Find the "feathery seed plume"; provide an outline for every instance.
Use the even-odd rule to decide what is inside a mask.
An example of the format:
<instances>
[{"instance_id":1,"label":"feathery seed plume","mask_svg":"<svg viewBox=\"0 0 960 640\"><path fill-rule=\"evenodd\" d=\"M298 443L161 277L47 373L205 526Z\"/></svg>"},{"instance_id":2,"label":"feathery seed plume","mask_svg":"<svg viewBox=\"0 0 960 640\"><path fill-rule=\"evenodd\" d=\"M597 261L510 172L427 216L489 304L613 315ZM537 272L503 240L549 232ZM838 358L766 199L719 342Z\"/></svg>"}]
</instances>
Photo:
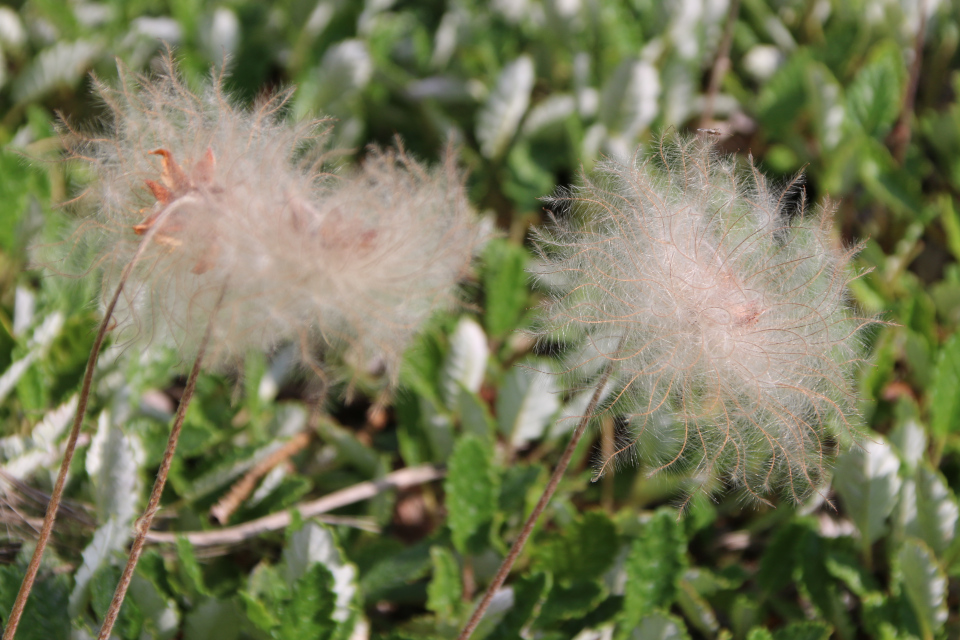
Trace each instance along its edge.
<instances>
[{"instance_id":1,"label":"feathery seed plume","mask_svg":"<svg viewBox=\"0 0 960 640\"><path fill-rule=\"evenodd\" d=\"M195 350L209 318L214 315L207 363L216 366L243 355L249 349L271 348L281 341L297 341L307 358L314 347L358 350L361 362L379 356L393 373L399 353L426 316L438 305L451 301L457 281L466 271L482 237L450 152L441 167L428 170L399 150L370 152L361 170L339 176L324 171L326 127L324 121L290 124L281 116L290 91L260 101L250 110L235 106L223 91L223 77L216 77L196 94L179 77L169 56L156 78L134 75L122 68L120 89L96 82L112 120L107 136L77 136L70 142L75 155L91 161L96 179L82 200L96 208L83 224L83 237L93 237L103 272L103 293L108 297L139 250L116 312L118 343L142 339L173 342L188 358Z\"/></svg>"},{"instance_id":2,"label":"feathery seed plume","mask_svg":"<svg viewBox=\"0 0 960 640\"><path fill-rule=\"evenodd\" d=\"M628 417L628 432L618 441L617 454L640 458L654 471L692 474L705 488L717 480L759 499L777 487L797 501L818 488L835 444L851 433L855 411L851 375L860 359L858 332L875 320L856 317L850 308L845 287L855 276L849 264L859 247L842 248L832 237L832 208L826 204L815 215L783 204L791 190L772 190L753 165L738 166L734 159L718 157L706 137L666 136L654 150L625 164L609 160L600 164L597 178L550 200L569 215L539 235L538 248L544 261L537 275L554 290L545 307L541 338L584 339L586 345L572 361L570 373L587 380L607 362L613 362L616 410Z\"/></svg>"}]
</instances>

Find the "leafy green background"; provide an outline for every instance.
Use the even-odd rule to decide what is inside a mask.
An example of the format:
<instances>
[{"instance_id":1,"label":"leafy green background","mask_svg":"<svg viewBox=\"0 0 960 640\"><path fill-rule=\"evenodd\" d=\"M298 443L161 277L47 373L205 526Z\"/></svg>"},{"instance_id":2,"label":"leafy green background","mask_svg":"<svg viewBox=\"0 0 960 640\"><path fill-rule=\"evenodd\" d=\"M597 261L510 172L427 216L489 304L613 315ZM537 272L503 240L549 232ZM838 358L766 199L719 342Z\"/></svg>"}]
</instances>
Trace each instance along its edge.
<instances>
[{"instance_id":1,"label":"leafy green background","mask_svg":"<svg viewBox=\"0 0 960 640\"><path fill-rule=\"evenodd\" d=\"M309 377L293 368L290 352L251 356L242 371L201 377L156 527L168 531L218 530L291 508L293 525L234 544L192 545L184 540L150 546L141 563L115 632L120 639L453 638L530 511L584 399L536 371L552 366L521 331L531 325L538 296L527 283L528 231L546 217L539 199L591 168L601 155L630 152L664 130L698 128L726 19L725 2L638 0L356 1L18 0L0 7L0 516L0 619L8 615L49 489L98 315L96 277L65 279L37 257L61 236L71 214L58 208L88 177L59 161L58 117L92 126L104 108L91 96L90 71L109 81L117 76L115 60L146 71L170 41L188 82L197 82L228 55L229 88L242 103L265 91L296 84L289 117L334 116L336 141L360 158L367 143L391 144L397 135L416 156L433 160L451 140L468 170L471 201L504 232L487 247L460 310L434 319L407 357L399 389L385 397L377 380L360 380L353 394L334 388L319 424L308 419ZM679 520L676 503L682 478L649 480L643 466L619 468L592 484L591 457L617 425L597 425L582 448L479 634L489 638L745 638L749 640L960 637L960 544L957 533L960 474L960 133L960 1L742 0L731 33L730 66L711 102L726 152L751 153L763 171L783 183L802 170L808 202L837 201L840 236L848 243L866 240L851 296L861 308L892 323L864 337L871 362L858 376L867 439L838 462L832 490L807 504L746 505L736 496L693 500ZM154 348L140 358L119 348L101 357L93 403L67 491L67 503L18 638L89 638L99 624L122 565L130 522L142 509L184 381L177 356ZM343 507L320 520L300 518L296 505L402 468L445 463L447 478ZM265 475L222 525L211 521L211 508L257 463L302 432L310 442ZM928 12L918 75L912 73L922 3ZM903 111L912 78L917 82L913 109Z\"/></svg>"}]
</instances>

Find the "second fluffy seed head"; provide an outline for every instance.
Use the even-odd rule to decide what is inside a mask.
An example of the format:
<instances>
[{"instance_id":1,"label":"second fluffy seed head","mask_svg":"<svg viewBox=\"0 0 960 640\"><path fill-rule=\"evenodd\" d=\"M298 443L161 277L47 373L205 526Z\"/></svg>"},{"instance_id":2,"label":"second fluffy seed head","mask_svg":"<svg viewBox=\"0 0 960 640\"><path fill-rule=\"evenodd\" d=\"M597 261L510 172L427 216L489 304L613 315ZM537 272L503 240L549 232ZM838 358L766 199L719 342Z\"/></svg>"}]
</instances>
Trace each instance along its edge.
<instances>
[{"instance_id":1,"label":"second fluffy seed head","mask_svg":"<svg viewBox=\"0 0 960 640\"><path fill-rule=\"evenodd\" d=\"M602 366L614 367L618 411L628 416L629 427L618 443L618 455L637 456L654 470L690 474L709 487L713 479L759 498L779 487L796 500L819 486L836 436L849 431L855 411L850 377L860 359L859 330L869 322L851 312L846 291L854 249L842 247L832 236L832 210L826 207L813 214L787 209L784 192L772 190L756 169L716 155L709 140L673 136L626 164L608 160L600 165L596 179L552 199L567 215L539 237L543 262L539 275L554 291L545 306L544 337L586 341L572 363L572 371L585 378Z\"/></svg>"}]
</instances>

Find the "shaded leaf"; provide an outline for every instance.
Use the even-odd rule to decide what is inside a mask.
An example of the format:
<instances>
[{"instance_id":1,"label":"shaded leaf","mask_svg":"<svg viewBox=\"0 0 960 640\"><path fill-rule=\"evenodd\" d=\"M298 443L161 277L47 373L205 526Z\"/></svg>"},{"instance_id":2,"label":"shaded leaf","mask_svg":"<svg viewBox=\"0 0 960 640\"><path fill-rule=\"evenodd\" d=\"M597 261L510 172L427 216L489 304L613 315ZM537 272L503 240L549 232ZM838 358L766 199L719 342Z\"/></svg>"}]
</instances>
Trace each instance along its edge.
<instances>
[{"instance_id":1,"label":"shaded leaf","mask_svg":"<svg viewBox=\"0 0 960 640\"><path fill-rule=\"evenodd\" d=\"M466 436L458 442L450 459L448 475L444 485L447 496L448 524L452 533L455 547L462 553L467 551L469 542L472 536L492 519L496 509L499 492L499 480L492 463L492 453L490 446L473 436Z\"/></svg>"},{"instance_id":2,"label":"shaded leaf","mask_svg":"<svg viewBox=\"0 0 960 640\"><path fill-rule=\"evenodd\" d=\"M523 117L527 110L534 81L534 64L529 56L521 56L506 66L497 78L496 85L477 115L476 135L483 155L488 158L497 158L503 155L512 140Z\"/></svg>"},{"instance_id":3,"label":"shaded leaf","mask_svg":"<svg viewBox=\"0 0 960 640\"><path fill-rule=\"evenodd\" d=\"M907 539L897 553L902 585L905 593L917 617L925 638L931 638L943 625L947 618L947 578L931 550L919 540Z\"/></svg>"},{"instance_id":4,"label":"shaded leaf","mask_svg":"<svg viewBox=\"0 0 960 640\"><path fill-rule=\"evenodd\" d=\"M885 520L895 506L901 483L898 473L900 463L889 444L879 436L873 434L871 439L865 441L860 448L853 449L838 458L834 475L834 485L848 513L860 532L865 544L871 544L883 534Z\"/></svg>"}]
</instances>

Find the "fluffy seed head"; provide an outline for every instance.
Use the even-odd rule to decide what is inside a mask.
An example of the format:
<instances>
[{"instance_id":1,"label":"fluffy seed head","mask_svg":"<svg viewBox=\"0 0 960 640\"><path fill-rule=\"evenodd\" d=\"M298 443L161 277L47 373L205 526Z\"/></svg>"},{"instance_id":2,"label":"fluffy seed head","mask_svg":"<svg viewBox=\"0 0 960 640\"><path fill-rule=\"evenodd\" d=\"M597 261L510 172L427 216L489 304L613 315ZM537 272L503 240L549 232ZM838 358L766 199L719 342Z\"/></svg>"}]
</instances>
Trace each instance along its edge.
<instances>
[{"instance_id":1,"label":"fluffy seed head","mask_svg":"<svg viewBox=\"0 0 960 640\"><path fill-rule=\"evenodd\" d=\"M178 77L173 62L168 58L157 77L136 76L122 69L120 88L96 84L110 115L107 134L67 136L75 155L89 161L96 179L80 201L90 205L79 236L93 240L103 274L103 297L110 298L127 264L134 264L116 313L120 343L143 339L174 343L188 357L212 317L211 365L232 360L252 348L270 348L283 341L298 341L305 356L331 347L350 349L364 365L376 358L390 370L411 335L438 304L451 301L456 283L468 268L481 236L464 194L462 180L449 152L441 168L426 169L400 151L370 152L361 171L337 176L322 169L333 152L324 150L325 122L287 123L281 114L289 92L259 101L251 110L233 105L216 77L196 94Z\"/></svg>"},{"instance_id":2,"label":"fluffy seed head","mask_svg":"<svg viewBox=\"0 0 960 640\"><path fill-rule=\"evenodd\" d=\"M832 209L826 206L814 214L790 210L783 200L797 190L773 191L755 169L716 155L706 137L691 139L667 136L653 152L623 164L609 160L600 164L596 179L550 200L568 215L539 236L540 279L554 290L544 309L543 338L584 341L585 345L572 360L571 373L587 379L608 361L614 367L616 407L628 417L628 429L618 444L618 455L637 456L654 470L691 474L703 489L716 488L716 480L759 498L780 485L792 499L799 499L818 486L838 436L849 432L855 411L850 376L859 360L858 331L873 320L858 318L850 310L846 293L856 248L843 248L832 236Z\"/></svg>"}]
</instances>

